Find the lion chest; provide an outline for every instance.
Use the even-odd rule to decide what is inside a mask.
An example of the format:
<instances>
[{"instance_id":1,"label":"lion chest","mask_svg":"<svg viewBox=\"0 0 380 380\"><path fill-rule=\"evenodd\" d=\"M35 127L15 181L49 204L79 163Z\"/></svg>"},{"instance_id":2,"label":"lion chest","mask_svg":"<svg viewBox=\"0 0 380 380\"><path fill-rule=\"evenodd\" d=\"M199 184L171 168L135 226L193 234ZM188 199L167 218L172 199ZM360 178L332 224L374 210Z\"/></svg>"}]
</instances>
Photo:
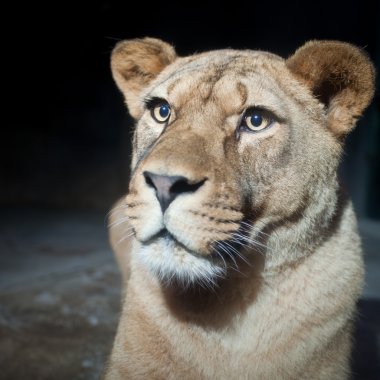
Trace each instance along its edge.
<instances>
[{"instance_id":1,"label":"lion chest","mask_svg":"<svg viewBox=\"0 0 380 380\"><path fill-rule=\"evenodd\" d=\"M189 314L187 318L180 318L156 294L148 298L145 290L131 291L130 305L127 309L125 324L126 328L125 332L128 361L123 363L130 369L134 368L139 371L143 368L148 378L184 379L243 378L252 379L293 379L295 373L302 375L306 371L312 358L321 354L321 340L329 340L346 322L338 317L333 320L328 316L335 312L327 309L319 310L312 300L317 301L310 287L306 289L301 278L297 278L298 286L293 285L296 278L290 278L279 285L265 284L254 303L241 313L237 313L225 325L211 326L204 320L195 322L194 315Z\"/></svg>"}]
</instances>

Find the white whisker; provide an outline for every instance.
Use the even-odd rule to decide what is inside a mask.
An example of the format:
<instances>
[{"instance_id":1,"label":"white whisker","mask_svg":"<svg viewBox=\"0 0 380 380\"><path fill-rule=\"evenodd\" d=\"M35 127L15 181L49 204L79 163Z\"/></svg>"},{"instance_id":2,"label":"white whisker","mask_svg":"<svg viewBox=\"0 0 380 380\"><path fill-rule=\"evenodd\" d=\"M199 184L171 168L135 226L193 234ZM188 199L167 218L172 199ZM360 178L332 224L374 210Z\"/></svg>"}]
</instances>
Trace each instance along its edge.
<instances>
[{"instance_id":1,"label":"white whisker","mask_svg":"<svg viewBox=\"0 0 380 380\"><path fill-rule=\"evenodd\" d=\"M240 223L242 227L241 229L245 232L253 232L259 235L265 236L266 237L270 237L271 235L266 233L261 230L263 229L256 226L255 226L253 222L250 223L243 221Z\"/></svg>"},{"instance_id":2,"label":"white whisker","mask_svg":"<svg viewBox=\"0 0 380 380\"><path fill-rule=\"evenodd\" d=\"M108 228L110 228L118 226L130 220L130 218L126 216L122 218L120 218L109 224L108 223Z\"/></svg>"},{"instance_id":3,"label":"white whisker","mask_svg":"<svg viewBox=\"0 0 380 380\"><path fill-rule=\"evenodd\" d=\"M104 223L102 224L106 225L106 222L109 218L111 214L117 210L126 209L128 206L124 203L122 204L117 206L113 208L107 212L104 218Z\"/></svg>"},{"instance_id":4,"label":"white whisker","mask_svg":"<svg viewBox=\"0 0 380 380\"><path fill-rule=\"evenodd\" d=\"M117 245L121 244L124 241L134 236L136 234L133 232L130 233L124 236L116 242Z\"/></svg>"},{"instance_id":5,"label":"white whisker","mask_svg":"<svg viewBox=\"0 0 380 380\"><path fill-rule=\"evenodd\" d=\"M248 265L251 266L251 265L244 256L245 255L243 255L235 248L227 242L225 242L225 243L229 249L231 249L236 255L237 256Z\"/></svg>"},{"instance_id":6,"label":"white whisker","mask_svg":"<svg viewBox=\"0 0 380 380\"><path fill-rule=\"evenodd\" d=\"M219 242L218 247L219 248L232 260L236 269L238 268L238 266L235 257L234 259L234 255L230 254L232 253L228 251L227 247L226 247L222 245L226 242L222 241L224 242Z\"/></svg>"},{"instance_id":7,"label":"white whisker","mask_svg":"<svg viewBox=\"0 0 380 380\"><path fill-rule=\"evenodd\" d=\"M227 270L228 267L226 262L223 256L220 252L216 251L214 252L220 257L224 264L224 266Z\"/></svg>"}]
</instances>

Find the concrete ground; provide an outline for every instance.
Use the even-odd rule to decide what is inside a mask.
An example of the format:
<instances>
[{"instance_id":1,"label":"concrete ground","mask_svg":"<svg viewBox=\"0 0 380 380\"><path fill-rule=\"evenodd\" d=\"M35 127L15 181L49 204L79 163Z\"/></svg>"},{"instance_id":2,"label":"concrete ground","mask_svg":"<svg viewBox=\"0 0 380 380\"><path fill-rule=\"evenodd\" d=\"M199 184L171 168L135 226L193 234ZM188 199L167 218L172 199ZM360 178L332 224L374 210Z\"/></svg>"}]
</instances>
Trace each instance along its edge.
<instances>
[{"instance_id":1,"label":"concrete ground","mask_svg":"<svg viewBox=\"0 0 380 380\"><path fill-rule=\"evenodd\" d=\"M46 211L26 209L27 210L2 210L0 221L0 379L42 379L64 380L69 379L98 379L110 350L117 323L120 303L120 277L107 241L107 230L105 224L105 213L87 212Z\"/></svg>"},{"instance_id":2,"label":"concrete ground","mask_svg":"<svg viewBox=\"0 0 380 380\"><path fill-rule=\"evenodd\" d=\"M107 241L105 213L86 211L58 211L31 209L2 209L0 215L0 379L31 380L98 379L110 350L120 310L120 277ZM360 320L357 327L354 361L355 380L371 380L380 379L380 223L362 220L360 224L366 253L367 285L359 305Z\"/></svg>"}]
</instances>

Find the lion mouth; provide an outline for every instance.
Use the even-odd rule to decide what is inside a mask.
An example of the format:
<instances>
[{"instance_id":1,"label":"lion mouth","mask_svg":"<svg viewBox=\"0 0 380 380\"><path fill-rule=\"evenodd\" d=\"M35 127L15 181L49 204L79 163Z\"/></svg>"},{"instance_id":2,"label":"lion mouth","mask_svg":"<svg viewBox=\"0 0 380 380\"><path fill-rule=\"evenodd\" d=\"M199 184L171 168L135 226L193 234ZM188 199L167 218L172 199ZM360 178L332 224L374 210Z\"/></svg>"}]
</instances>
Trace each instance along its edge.
<instances>
[{"instance_id":1,"label":"lion mouth","mask_svg":"<svg viewBox=\"0 0 380 380\"><path fill-rule=\"evenodd\" d=\"M185 287L196 284L207 287L211 287L215 286L218 280L226 275L226 268L218 263L210 254L206 256L190 249L179 241L170 231L165 228L143 243L140 249L138 257L155 276L166 286L170 286L174 282L180 284Z\"/></svg>"},{"instance_id":2,"label":"lion mouth","mask_svg":"<svg viewBox=\"0 0 380 380\"><path fill-rule=\"evenodd\" d=\"M163 228L151 237L146 241L145 240L144 244L148 245L158 240L158 239L162 239L166 241L172 241L178 244L181 244L176 238L167 228Z\"/></svg>"},{"instance_id":3,"label":"lion mouth","mask_svg":"<svg viewBox=\"0 0 380 380\"><path fill-rule=\"evenodd\" d=\"M165 227L158 232L143 244L145 245L149 245L156 242L160 240L166 243L167 244L174 244L189 253L195 256L202 256L201 254L191 249L177 239L174 234L173 234Z\"/></svg>"},{"instance_id":4,"label":"lion mouth","mask_svg":"<svg viewBox=\"0 0 380 380\"><path fill-rule=\"evenodd\" d=\"M163 284L170 285L175 279L186 287L192 284L199 284L207 287L216 285L220 279L225 278L230 268L239 271L240 264L249 263L249 260L244 251L249 245L249 230L242 220L238 229L222 240L215 240L207 247L207 251L203 252L197 250L180 241L170 229L164 227L158 232L142 243L138 258L139 257L149 270L161 280Z\"/></svg>"},{"instance_id":5,"label":"lion mouth","mask_svg":"<svg viewBox=\"0 0 380 380\"><path fill-rule=\"evenodd\" d=\"M175 241L177 241L177 240L174 235L170 232L169 231L167 228L164 228L160 230L156 235L151 238L153 239L162 238L167 239L171 239Z\"/></svg>"},{"instance_id":6,"label":"lion mouth","mask_svg":"<svg viewBox=\"0 0 380 380\"><path fill-rule=\"evenodd\" d=\"M225 240L217 240L210 245L209 257L213 260L234 263L236 266L236 259L242 257L242 250L247 247L248 235L246 228L241 224L238 230ZM168 244L174 244L191 254L198 257L200 256L205 257L205 255L190 248L184 244L171 232L165 227L164 227L148 240L144 242L144 245L149 245L159 240L163 241Z\"/></svg>"}]
</instances>

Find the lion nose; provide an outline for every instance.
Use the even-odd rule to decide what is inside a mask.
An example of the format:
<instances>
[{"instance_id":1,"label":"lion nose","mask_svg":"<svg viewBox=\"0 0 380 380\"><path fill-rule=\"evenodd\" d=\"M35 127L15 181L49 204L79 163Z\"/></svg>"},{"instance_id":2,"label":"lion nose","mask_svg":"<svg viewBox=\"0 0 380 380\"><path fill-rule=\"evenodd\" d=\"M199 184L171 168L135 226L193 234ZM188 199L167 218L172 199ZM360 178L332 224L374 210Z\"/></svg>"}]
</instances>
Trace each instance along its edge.
<instances>
[{"instance_id":1,"label":"lion nose","mask_svg":"<svg viewBox=\"0 0 380 380\"><path fill-rule=\"evenodd\" d=\"M163 214L172 201L179 195L185 193L192 193L202 186L206 179L206 178L199 181L194 182L185 177L181 176L175 176L159 175L148 171L144 171L143 174L146 182L148 186L155 189L156 196L160 204Z\"/></svg>"}]
</instances>

